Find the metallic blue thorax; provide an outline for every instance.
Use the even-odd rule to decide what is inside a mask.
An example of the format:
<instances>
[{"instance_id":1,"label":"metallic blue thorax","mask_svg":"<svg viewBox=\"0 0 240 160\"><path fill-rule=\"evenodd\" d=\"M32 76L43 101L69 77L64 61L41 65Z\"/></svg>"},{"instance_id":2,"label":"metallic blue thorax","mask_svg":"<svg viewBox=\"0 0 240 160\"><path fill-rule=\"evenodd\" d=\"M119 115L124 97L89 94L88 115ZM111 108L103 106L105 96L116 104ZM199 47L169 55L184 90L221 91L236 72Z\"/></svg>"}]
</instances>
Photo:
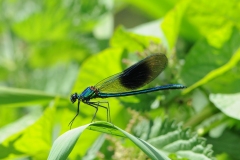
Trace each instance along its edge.
<instances>
[{"instance_id":1,"label":"metallic blue thorax","mask_svg":"<svg viewBox=\"0 0 240 160\"><path fill-rule=\"evenodd\" d=\"M95 97L96 94L94 88L92 87L87 87L80 95L80 99L85 100L90 100L90 99Z\"/></svg>"}]
</instances>

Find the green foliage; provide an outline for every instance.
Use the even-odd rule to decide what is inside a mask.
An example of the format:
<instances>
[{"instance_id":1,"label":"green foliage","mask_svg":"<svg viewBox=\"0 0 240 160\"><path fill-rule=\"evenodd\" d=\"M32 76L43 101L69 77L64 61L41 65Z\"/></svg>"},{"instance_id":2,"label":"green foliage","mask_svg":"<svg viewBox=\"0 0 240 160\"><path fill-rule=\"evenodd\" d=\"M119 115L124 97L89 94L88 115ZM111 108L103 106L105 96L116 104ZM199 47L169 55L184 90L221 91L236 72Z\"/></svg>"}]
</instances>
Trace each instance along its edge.
<instances>
[{"instance_id":1,"label":"green foliage","mask_svg":"<svg viewBox=\"0 0 240 160\"><path fill-rule=\"evenodd\" d=\"M48 107L39 119L36 119L40 116L35 113L32 113L21 119L1 129L1 148L3 148L5 152L2 152L0 158L3 159L7 157L11 159L18 158L16 157L21 157L24 155L34 155L39 159L46 159L50 148L51 148L51 134L47 134L45 133L50 133L52 132L55 110L54 103L53 105Z\"/></svg>"},{"instance_id":2,"label":"green foliage","mask_svg":"<svg viewBox=\"0 0 240 160\"><path fill-rule=\"evenodd\" d=\"M173 153L181 157L184 157L188 159L202 160L203 159L212 159L212 154L213 152L211 148L211 145L206 145L206 139L197 136L197 134L192 134L190 130L188 129L182 129L181 125L176 124L176 122L172 121L168 121L170 120L166 119L162 121L158 118L153 121L143 121L136 126L134 130L134 134L135 132L137 136L138 137L142 138L152 145L158 149L168 153Z\"/></svg>"},{"instance_id":3,"label":"green foliage","mask_svg":"<svg viewBox=\"0 0 240 160\"><path fill-rule=\"evenodd\" d=\"M219 109L224 113L230 117L240 120L239 113L240 112L239 103L240 93L236 94L211 94L209 98L210 99L212 103L214 103L217 108Z\"/></svg>"},{"instance_id":4,"label":"green foliage","mask_svg":"<svg viewBox=\"0 0 240 160\"><path fill-rule=\"evenodd\" d=\"M43 1L39 0L13 1L0 1L0 130L0 159L98 159L144 159L148 158L155 159L230 159L238 160L240 121L239 123L240 65L240 4L238 0L227 1L221 0L214 0L210 2L206 0L193 1L187 0L160 0L146 1L142 0L116 1L85 0ZM186 85L188 89L157 92L135 96L105 99L100 101L108 101L110 105L112 124L106 122L106 109L99 108L95 122L89 124L95 111L93 107L81 103L80 112L73 124L73 129L69 131L69 123L76 114L76 104L71 104L69 98L74 92L81 93L86 87L94 85L101 80L121 71L152 53L165 53L168 58L168 65L164 72L145 88L161 85L178 83Z\"/></svg>"},{"instance_id":5,"label":"green foliage","mask_svg":"<svg viewBox=\"0 0 240 160\"><path fill-rule=\"evenodd\" d=\"M222 68L221 74L215 74L210 78L213 79L218 76L229 70L230 70L237 65L239 57L239 44L235 42L240 41L240 32L234 29L232 35L229 40L224 43L220 49L216 48L213 46L209 45L209 43L205 40L203 40L197 43L191 50L186 58L186 62L187 62L184 66L182 70L182 76L181 76L184 80L189 86L198 81L204 77L208 77L206 75L214 72L214 70L218 69L228 63L233 63L226 69ZM195 73L195 74L193 79L192 77L190 80L189 75L194 75L194 71ZM195 69L199 70L196 74ZM234 58L231 57L234 55ZM205 81L208 82L209 80Z\"/></svg>"}]
</instances>

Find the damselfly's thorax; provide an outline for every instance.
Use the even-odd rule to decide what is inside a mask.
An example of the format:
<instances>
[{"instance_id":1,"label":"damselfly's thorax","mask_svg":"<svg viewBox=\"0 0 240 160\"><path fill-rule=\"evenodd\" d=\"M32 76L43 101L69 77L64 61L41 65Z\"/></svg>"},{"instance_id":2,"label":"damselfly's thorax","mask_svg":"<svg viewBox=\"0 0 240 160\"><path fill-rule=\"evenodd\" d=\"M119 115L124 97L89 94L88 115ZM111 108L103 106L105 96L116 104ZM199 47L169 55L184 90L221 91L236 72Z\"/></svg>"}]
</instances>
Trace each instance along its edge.
<instances>
[{"instance_id":1,"label":"damselfly's thorax","mask_svg":"<svg viewBox=\"0 0 240 160\"><path fill-rule=\"evenodd\" d=\"M98 93L98 90L93 86L89 86L91 87L88 87L81 93L80 98L81 99L84 101L88 101L93 98L95 98Z\"/></svg>"}]
</instances>

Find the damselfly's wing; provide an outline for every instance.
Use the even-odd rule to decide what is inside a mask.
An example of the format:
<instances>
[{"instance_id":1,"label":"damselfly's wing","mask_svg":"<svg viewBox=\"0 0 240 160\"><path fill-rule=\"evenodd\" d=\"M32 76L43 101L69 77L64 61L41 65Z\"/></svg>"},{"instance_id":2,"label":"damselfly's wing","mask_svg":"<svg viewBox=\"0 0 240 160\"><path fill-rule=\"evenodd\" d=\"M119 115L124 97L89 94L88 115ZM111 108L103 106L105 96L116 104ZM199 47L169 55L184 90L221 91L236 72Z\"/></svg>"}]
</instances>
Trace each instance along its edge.
<instances>
[{"instance_id":1,"label":"damselfly's wing","mask_svg":"<svg viewBox=\"0 0 240 160\"><path fill-rule=\"evenodd\" d=\"M142 87L147 84L151 82L153 80L163 71L167 64L167 57L163 54L155 54L150 56L149 56L135 64L125 70L124 71L109 77L101 81L94 86L101 92L104 93L118 93L135 90Z\"/></svg>"}]
</instances>

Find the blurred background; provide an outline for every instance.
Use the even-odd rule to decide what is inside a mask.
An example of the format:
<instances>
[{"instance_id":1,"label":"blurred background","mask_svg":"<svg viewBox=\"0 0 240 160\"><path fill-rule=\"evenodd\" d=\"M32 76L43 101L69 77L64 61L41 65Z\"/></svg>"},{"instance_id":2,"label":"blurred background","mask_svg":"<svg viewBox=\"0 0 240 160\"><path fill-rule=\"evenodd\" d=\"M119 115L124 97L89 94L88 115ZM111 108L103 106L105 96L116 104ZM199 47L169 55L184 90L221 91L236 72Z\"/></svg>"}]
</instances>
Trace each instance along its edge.
<instances>
[{"instance_id":1,"label":"blurred background","mask_svg":"<svg viewBox=\"0 0 240 160\"><path fill-rule=\"evenodd\" d=\"M146 87L176 83L185 85L189 88L182 90L172 90L128 97L103 99L109 102L111 109L111 116L113 124L151 143L155 137L164 137L169 141L159 144L152 144L172 159L179 159L183 158L196 159L193 155L209 159L240 159L239 153L240 147L240 22L240 2L236 0L229 1L219 0L208 1L204 0L193 1L187 0L154 0L150 1L138 0L53 0L49 1L39 0L0 0L0 159L46 159L54 141L61 134L69 130L68 124L76 114L77 104L70 103L70 95L76 92L81 93L86 87L94 85L101 80L121 71L152 53L165 53L168 58L168 66L162 74ZM85 130L68 158L73 159L147 159L146 155L132 143L120 137L102 134L94 131ZM90 123L96 109L81 103L80 113L73 124L73 128ZM105 109L99 109L96 120L106 121L106 113ZM191 128L191 134L186 132L187 128ZM178 132L177 136L168 136ZM193 141L194 136L200 138ZM177 145L175 148L169 145Z\"/></svg>"}]
</instances>

